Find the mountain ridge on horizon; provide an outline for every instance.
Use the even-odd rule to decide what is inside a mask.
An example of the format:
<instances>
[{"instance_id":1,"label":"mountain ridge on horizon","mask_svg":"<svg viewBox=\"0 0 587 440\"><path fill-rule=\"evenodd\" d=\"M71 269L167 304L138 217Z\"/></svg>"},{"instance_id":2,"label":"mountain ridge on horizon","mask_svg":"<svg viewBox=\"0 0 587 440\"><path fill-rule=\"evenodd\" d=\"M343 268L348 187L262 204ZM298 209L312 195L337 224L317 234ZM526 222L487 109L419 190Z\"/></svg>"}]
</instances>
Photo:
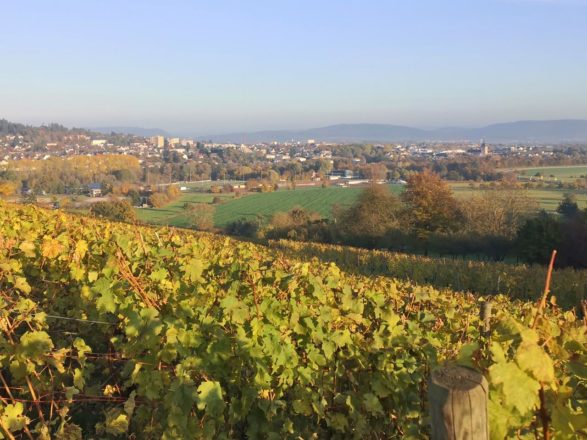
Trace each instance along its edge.
<instances>
[{"instance_id":1,"label":"mountain ridge on horizon","mask_svg":"<svg viewBox=\"0 0 587 440\"><path fill-rule=\"evenodd\" d=\"M529 141L538 142L587 142L587 119L558 119L554 120L525 120L496 123L476 128L448 127L442 127L434 129L423 129L402 125L374 123L347 123L300 130L267 130L248 132L239 132L215 135L201 136L194 136L200 140L211 140L215 142L240 142L244 143L259 142L268 142L305 141L309 139L327 142L379 142L402 141L476 141L483 139L489 142L525 142Z\"/></svg>"},{"instance_id":2,"label":"mountain ridge on horizon","mask_svg":"<svg viewBox=\"0 0 587 440\"><path fill-rule=\"evenodd\" d=\"M150 128L126 126L120 126L85 128L96 133L110 134L112 132L146 137L160 135L167 137L180 136L220 143L224 142L243 143L302 141L314 139L318 142L358 143L365 142L406 142L415 141L477 142L483 139L489 143L502 142L506 143L521 142L554 143L572 142L587 143L587 119L556 119L554 120L526 120L496 123L480 127L461 127L455 126L424 129L402 125L375 123L345 123L307 129L287 130L268 130L210 135L202 135L190 133L185 130L165 130L158 128ZM2 120L5 125L27 129L36 127ZM74 130L79 128L68 128Z\"/></svg>"}]
</instances>

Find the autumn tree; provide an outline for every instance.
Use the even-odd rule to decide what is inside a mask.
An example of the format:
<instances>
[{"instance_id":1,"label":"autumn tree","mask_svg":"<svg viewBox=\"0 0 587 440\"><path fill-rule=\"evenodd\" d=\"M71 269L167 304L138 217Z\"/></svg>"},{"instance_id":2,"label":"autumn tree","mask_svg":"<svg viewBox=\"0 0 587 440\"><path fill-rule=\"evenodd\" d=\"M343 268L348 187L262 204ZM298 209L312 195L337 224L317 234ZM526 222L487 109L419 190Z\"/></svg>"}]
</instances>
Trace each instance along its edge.
<instances>
[{"instance_id":1,"label":"autumn tree","mask_svg":"<svg viewBox=\"0 0 587 440\"><path fill-rule=\"evenodd\" d=\"M2 196L7 197L15 194L18 188L18 186L16 182L6 181L4 182L0 182L0 196Z\"/></svg>"},{"instance_id":2,"label":"autumn tree","mask_svg":"<svg viewBox=\"0 0 587 440\"><path fill-rule=\"evenodd\" d=\"M155 208L159 208L165 206L169 201L168 197L163 193L161 193L157 192L152 194L149 198L149 204Z\"/></svg>"},{"instance_id":3,"label":"autumn tree","mask_svg":"<svg viewBox=\"0 0 587 440\"><path fill-rule=\"evenodd\" d=\"M331 161L326 159L320 159L317 163L317 171L319 172L321 176L326 176L331 173L333 169L333 165Z\"/></svg>"},{"instance_id":4,"label":"autumn tree","mask_svg":"<svg viewBox=\"0 0 587 440\"><path fill-rule=\"evenodd\" d=\"M401 203L398 197L391 193L386 185L373 185L363 191L356 202L349 208L341 212L336 214L337 228L345 240L356 244L371 247L375 246L385 233L391 229L399 227L401 208Z\"/></svg>"},{"instance_id":5,"label":"autumn tree","mask_svg":"<svg viewBox=\"0 0 587 440\"><path fill-rule=\"evenodd\" d=\"M364 168L363 172L366 178L374 182L386 180L388 171L387 167L382 163L372 163Z\"/></svg>"},{"instance_id":6,"label":"autumn tree","mask_svg":"<svg viewBox=\"0 0 587 440\"><path fill-rule=\"evenodd\" d=\"M438 232L447 233L453 231L460 222L461 215L458 204L449 187L437 174L427 170L408 176L406 188L402 196L405 206L406 219L412 232L421 240L427 241L431 233Z\"/></svg>"},{"instance_id":7,"label":"autumn tree","mask_svg":"<svg viewBox=\"0 0 587 440\"><path fill-rule=\"evenodd\" d=\"M280 175L274 170L269 170L267 173L267 180L272 184L276 184L278 183L280 179Z\"/></svg>"},{"instance_id":8,"label":"autumn tree","mask_svg":"<svg viewBox=\"0 0 587 440\"><path fill-rule=\"evenodd\" d=\"M180 188L176 185L168 185L165 192L167 197L169 201L173 201L179 197L181 193Z\"/></svg>"},{"instance_id":9,"label":"autumn tree","mask_svg":"<svg viewBox=\"0 0 587 440\"><path fill-rule=\"evenodd\" d=\"M538 208L537 202L528 195L527 191L520 189L506 189L488 190L464 200L460 203L460 209L464 222L464 231L481 236L503 237L509 239L513 239L519 229L529 217L533 215Z\"/></svg>"},{"instance_id":10,"label":"autumn tree","mask_svg":"<svg viewBox=\"0 0 587 440\"><path fill-rule=\"evenodd\" d=\"M203 230L211 230L214 226L214 218L215 208L213 205L204 203L195 203L189 204L185 208L190 226L196 229Z\"/></svg>"}]
</instances>

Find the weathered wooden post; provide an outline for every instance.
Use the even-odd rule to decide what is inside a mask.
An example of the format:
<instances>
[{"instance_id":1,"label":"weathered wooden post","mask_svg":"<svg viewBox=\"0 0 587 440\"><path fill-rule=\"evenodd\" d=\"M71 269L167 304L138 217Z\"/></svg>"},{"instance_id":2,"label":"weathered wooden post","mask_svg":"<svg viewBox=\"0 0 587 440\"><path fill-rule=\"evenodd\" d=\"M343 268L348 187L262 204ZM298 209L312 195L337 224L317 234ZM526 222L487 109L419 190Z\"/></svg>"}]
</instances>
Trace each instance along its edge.
<instances>
[{"instance_id":1,"label":"weathered wooden post","mask_svg":"<svg viewBox=\"0 0 587 440\"><path fill-rule=\"evenodd\" d=\"M481 330L480 328L481 335L486 336L490 334L490 322L492 311L492 305L493 307L492 301L486 300L481 302L480 307L480 312Z\"/></svg>"},{"instance_id":2,"label":"weathered wooden post","mask_svg":"<svg viewBox=\"0 0 587 440\"><path fill-rule=\"evenodd\" d=\"M432 433L432 440L489 440L489 430L487 409L488 391L487 381L481 373L465 367L454 365L448 365L434 370L431 375L429 385L429 397Z\"/></svg>"}]
</instances>

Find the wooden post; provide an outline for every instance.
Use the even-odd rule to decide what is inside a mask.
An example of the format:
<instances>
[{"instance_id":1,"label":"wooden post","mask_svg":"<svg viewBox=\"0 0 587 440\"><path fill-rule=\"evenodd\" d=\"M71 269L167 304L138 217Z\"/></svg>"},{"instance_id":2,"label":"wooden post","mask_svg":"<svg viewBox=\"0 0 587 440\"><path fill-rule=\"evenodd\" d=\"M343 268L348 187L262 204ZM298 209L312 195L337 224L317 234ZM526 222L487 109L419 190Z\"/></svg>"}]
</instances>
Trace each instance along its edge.
<instances>
[{"instance_id":1,"label":"wooden post","mask_svg":"<svg viewBox=\"0 0 587 440\"><path fill-rule=\"evenodd\" d=\"M431 375L429 385L429 397L432 433L431 440L489 440L489 430L487 409L488 391L487 381L481 373L468 368L455 365L448 365L434 370Z\"/></svg>"},{"instance_id":2,"label":"wooden post","mask_svg":"<svg viewBox=\"0 0 587 440\"><path fill-rule=\"evenodd\" d=\"M492 305L493 305L491 301L486 300L481 302L480 307L480 313L481 327L480 331L483 336L487 336L490 332L490 322L492 310Z\"/></svg>"}]
</instances>

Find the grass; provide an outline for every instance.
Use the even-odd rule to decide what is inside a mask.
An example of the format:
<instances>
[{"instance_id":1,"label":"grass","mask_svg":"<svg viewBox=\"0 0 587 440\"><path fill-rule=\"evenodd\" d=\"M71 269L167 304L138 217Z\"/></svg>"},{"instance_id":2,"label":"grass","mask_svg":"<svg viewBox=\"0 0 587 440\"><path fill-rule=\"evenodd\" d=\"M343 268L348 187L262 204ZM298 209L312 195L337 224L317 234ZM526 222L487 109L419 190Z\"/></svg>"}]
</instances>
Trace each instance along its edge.
<instances>
[{"instance_id":1,"label":"grass","mask_svg":"<svg viewBox=\"0 0 587 440\"><path fill-rule=\"evenodd\" d=\"M222 227L240 218L254 219L261 216L267 219L276 212L288 211L297 206L318 213L327 219L331 214L332 206L337 204L347 206L352 205L363 189L358 187L345 188L335 187L319 188L301 188L294 190L281 190L269 193L254 193L235 199L233 194L224 194L216 195L226 200L216 206L214 220L216 227ZM215 195L206 193L188 193L163 208L143 208L137 209L137 215L140 220L153 224L162 224L180 227L189 227L189 220L183 213L183 207L185 203L210 203ZM401 192L402 185L389 185L393 192L397 193Z\"/></svg>"},{"instance_id":2,"label":"grass","mask_svg":"<svg viewBox=\"0 0 587 440\"><path fill-rule=\"evenodd\" d=\"M333 205L340 205L349 206L355 201L364 188L354 187L348 188L334 187L320 188L302 188L294 190L282 190L271 193L255 193L216 207L215 224L219 226L223 226L239 218L255 219L258 215L268 218L275 213L281 211L288 211L297 206L313 212L317 212L325 218L330 217ZM393 192L401 191L401 185L389 185Z\"/></svg>"},{"instance_id":3,"label":"grass","mask_svg":"<svg viewBox=\"0 0 587 440\"><path fill-rule=\"evenodd\" d=\"M270 193L255 193L236 198L231 194L189 193L184 194L177 200L162 208L143 208L137 209L137 215L140 220L147 223L183 227L190 227L189 219L184 213L184 203L210 203L215 196L222 198L224 203L216 205L214 220L215 226L222 227L240 218L254 219L260 216L267 220L275 213L288 211L297 206L320 214L326 218L330 217L333 205L349 206L355 201L364 188L358 187L345 188L337 187L312 187L293 190L281 190ZM570 191L551 189L528 189L528 194L537 200L540 208L551 212L555 211L564 194ZM469 197L482 191L476 188L471 188L467 182L450 183L455 196L459 198ZM583 190L571 191L576 194L580 209L587 206L587 191ZM390 185L391 190L396 193L400 193L403 187L399 185Z\"/></svg>"},{"instance_id":4,"label":"grass","mask_svg":"<svg viewBox=\"0 0 587 440\"><path fill-rule=\"evenodd\" d=\"M138 219L144 222L152 224L167 225L181 227L190 227L188 218L184 213L184 205L187 203L211 203L215 196L224 199L230 199L235 198L233 194L190 193L189 193L181 196L173 202L161 208L137 208L136 211Z\"/></svg>"},{"instance_id":5,"label":"grass","mask_svg":"<svg viewBox=\"0 0 587 440\"><path fill-rule=\"evenodd\" d=\"M527 190L528 195L538 201L539 207L540 208L553 213L562 199L565 193L574 193L580 208L584 208L587 207L587 191L583 190L568 190L548 189L535 189ZM451 183L450 185L453 192L456 197L461 198L469 197L477 193L479 193L483 190L476 188L470 188L469 183L463 182Z\"/></svg>"},{"instance_id":6,"label":"grass","mask_svg":"<svg viewBox=\"0 0 587 440\"><path fill-rule=\"evenodd\" d=\"M516 170L521 177L531 177L538 173L539 173L545 178L555 178L566 183L573 182L577 179L581 179L581 176L587 176L587 165L572 165L568 166L554 166L532 167L525 167L505 169L499 171L509 171Z\"/></svg>"}]
</instances>

